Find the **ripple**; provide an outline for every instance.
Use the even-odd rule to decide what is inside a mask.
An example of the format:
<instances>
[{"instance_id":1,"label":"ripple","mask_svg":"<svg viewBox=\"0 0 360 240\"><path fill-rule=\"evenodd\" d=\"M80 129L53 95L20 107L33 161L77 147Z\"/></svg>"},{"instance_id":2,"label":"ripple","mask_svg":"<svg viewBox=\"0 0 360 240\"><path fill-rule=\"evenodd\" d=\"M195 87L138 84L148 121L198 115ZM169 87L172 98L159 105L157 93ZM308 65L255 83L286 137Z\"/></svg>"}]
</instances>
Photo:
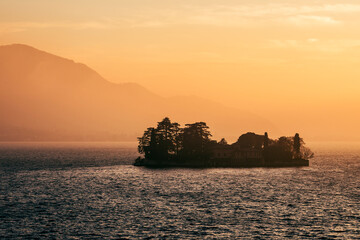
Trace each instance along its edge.
<instances>
[{"instance_id":1,"label":"ripple","mask_svg":"<svg viewBox=\"0 0 360 240\"><path fill-rule=\"evenodd\" d=\"M352 156L360 153L342 153L324 154L317 157L309 168L253 169L199 169L195 170L179 169L166 169L158 170L134 167L130 165L112 165L114 156L118 154L123 156L118 159L127 158L123 164L130 160L129 151L135 152L130 149L115 150L109 161L105 160L98 161L98 167L85 157L94 154L90 159L101 159L97 153L104 157L113 148L97 149L84 153L84 148L66 150L62 147L51 150L47 149L32 156L34 150L23 151L20 162L23 163L24 156L28 156L35 165L44 167L26 169L26 165L19 168L17 163L10 164L8 169L0 174L0 236L11 239L16 238L95 239L113 238L134 239L152 238L159 239L213 239L260 238L281 239L286 238L305 239L327 239L332 238L355 239L360 235L360 166ZM46 155L59 154L50 158L74 163L69 167L53 168L53 159L47 164ZM71 155L71 160L66 159Z\"/></svg>"}]
</instances>

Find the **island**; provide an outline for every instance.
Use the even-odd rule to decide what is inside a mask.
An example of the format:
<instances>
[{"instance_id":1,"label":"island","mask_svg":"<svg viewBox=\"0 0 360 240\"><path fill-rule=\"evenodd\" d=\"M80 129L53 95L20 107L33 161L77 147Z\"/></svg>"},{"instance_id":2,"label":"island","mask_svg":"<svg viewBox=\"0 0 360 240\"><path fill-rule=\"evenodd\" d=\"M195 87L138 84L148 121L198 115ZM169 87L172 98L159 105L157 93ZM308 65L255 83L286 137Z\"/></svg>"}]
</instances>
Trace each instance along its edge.
<instances>
[{"instance_id":1,"label":"island","mask_svg":"<svg viewBox=\"0 0 360 240\"><path fill-rule=\"evenodd\" d=\"M150 127L144 132L143 136L138 138L139 143L137 151L145 157L138 157L135 161L134 166L159 167L174 167L197 168L224 167L234 168L257 167L294 167L309 166L309 159L314 156L313 152L305 146L303 139L297 133L292 137L287 137L283 136L274 140L269 138L267 132L261 135L250 132L241 135L236 142L232 144L228 144L224 138L219 141L213 140L209 128L205 122L199 122L187 124L182 129L177 122L172 122L166 117L154 127Z\"/></svg>"}]
</instances>

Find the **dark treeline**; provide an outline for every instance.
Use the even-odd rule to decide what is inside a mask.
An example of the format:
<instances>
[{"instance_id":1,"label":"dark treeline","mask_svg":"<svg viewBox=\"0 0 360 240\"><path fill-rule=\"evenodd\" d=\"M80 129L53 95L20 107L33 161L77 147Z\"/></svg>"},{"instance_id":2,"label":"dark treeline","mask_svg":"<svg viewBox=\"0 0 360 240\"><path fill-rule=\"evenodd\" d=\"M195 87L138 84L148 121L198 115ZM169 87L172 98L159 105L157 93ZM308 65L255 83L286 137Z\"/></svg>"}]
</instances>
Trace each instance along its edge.
<instances>
[{"instance_id":1,"label":"dark treeline","mask_svg":"<svg viewBox=\"0 0 360 240\"><path fill-rule=\"evenodd\" d=\"M170 161L182 161L182 159L204 161L210 157L210 147L211 143L215 143L217 142L210 139L211 135L209 128L204 122L198 122L191 124L186 124L184 128L181 128L179 123L171 122L169 118L165 118L160 122L158 122L157 128L148 128L144 133L142 137L138 138L139 142L138 149L139 153L144 154L146 159L147 159L159 162Z\"/></svg>"},{"instance_id":2,"label":"dark treeline","mask_svg":"<svg viewBox=\"0 0 360 240\"><path fill-rule=\"evenodd\" d=\"M294 159L303 159L307 160L313 157L314 153L308 148L304 146L305 144L302 138L300 138L297 132L294 137L287 137L283 136L275 140L270 139L267 137L267 133L265 133L265 138L264 145L263 149L264 159L268 161L276 161L280 160L285 161L290 161Z\"/></svg>"},{"instance_id":3,"label":"dark treeline","mask_svg":"<svg viewBox=\"0 0 360 240\"><path fill-rule=\"evenodd\" d=\"M172 122L166 117L160 122L158 122L157 127L150 127L144 132L143 136L138 138L139 142L138 149L139 153L144 154L146 160L161 164L169 162L182 164L191 162L195 162L206 165L209 160L213 158L214 149L251 149L261 151L262 158L266 161L290 161L296 159L308 159L314 155L309 149L304 146L304 142L297 133L294 137L281 137L275 140L269 138L267 134L259 135L252 133L247 133L240 136L237 142L229 145L224 138L218 142L211 139L211 134L208 127L205 122L198 122L190 124L186 124L183 128L177 122Z\"/></svg>"}]
</instances>

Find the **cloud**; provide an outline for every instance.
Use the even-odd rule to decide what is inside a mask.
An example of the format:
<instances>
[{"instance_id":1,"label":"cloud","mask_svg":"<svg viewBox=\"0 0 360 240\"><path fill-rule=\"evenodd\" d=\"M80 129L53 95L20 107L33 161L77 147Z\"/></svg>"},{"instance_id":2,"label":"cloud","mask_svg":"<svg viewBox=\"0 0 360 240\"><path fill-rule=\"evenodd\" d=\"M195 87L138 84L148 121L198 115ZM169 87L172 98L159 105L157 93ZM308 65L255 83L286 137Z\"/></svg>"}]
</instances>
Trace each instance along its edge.
<instances>
[{"instance_id":1,"label":"cloud","mask_svg":"<svg viewBox=\"0 0 360 240\"><path fill-rule=\"evenodd\" d=\"M272 4L268 4L266 5L248 5L228 6L220 5L198 10L189 20L193 23L215 25L245 25L249 23L263 23L267 24L271 23L282 24L290 24L300 26L304 26L312 24L331 25L338 25L342 23L338 18L346 14L355 13L360 13L360 4L350 4L316 5L311 6L305 5Z\"/></svg>"},{"instance_id":2,"label":"cloud","mask_svg":"<svg viewBox=\"0 0 360 240\"><path fill-rule=\"evenodd\" d=\"M333 54L341 53L354 48L360 46L360 40L356 39L348 39L326 40L322 40L314 38L302 40L269 40L269 48L273 48L294 49L303 51L312 52L319 52Z\"/></svg>"},{"instance_id":3,"label":"cloud","mask_svg":"<svg viewBox=\"0 0 360 240\"><path fill-rule=\"evenodd\" d=\"M209 5L204 6L196 5L187 5L175 10L167 11L163 9L156 9L152 11L152 15L145 11L140 17L128 16L131 21L136 22L135 27L159 27L177 24L198 25L202 25L230 27L238 26L243 27L258 25L281 24L288 24L298 26L308 26L313 24L320 25L341 25L344 21L340 18L352 13L360 13L360 4L329 4L321 5L279 4L225 5ZM157 24L152 24L155 19Z\"/></svg>"},{"instance_id":4,"label":"cloud","mask_svg":"<svg viewBox=\"0 0 360 240\"><path fill-rule=\"evenodd\" d=\"M321 25L336 26L346 23L346 16L350 14L360 14L360 4L319 4L315 5L299 4L271 4L216 4L196 5L178 4L176 8L161 7L155 8L139 8L134 11L130 10L111 17L79 22L74 21L70 22L63 21L49 22L0 22L0 32L13 32L26 31L30 29L62 28L73 29L108 29L131 28L158 28L176 25L203 25L225 27L245 27L277 25L292 25L300 27L305 27L314 25Z\"/></svg>"},{"instance_id":5,"label":"cloud","mask_svg":"<svg viewBox=\"0 0 360 240\"><path fill-rule=\"evenodd\" d=\"M315 14L313 13L322 14L333 14L356 13L360 13L360 4L347 4L307 5L301 5L297 4L293 5L289 4L260 4L258 5L237 5L233 6L217 5L208 8L204 12L221 15L228 15L250 17L282 16L302 15Z\"/></svg>"},{"instance_id":6,"label":"cloud","mask_svg":"<svg viewBox=\"0 0 360 240\"><path fill-rule=\"evenodd\" d=\"M319 41L319 39L315 38L310 38L306 40L307 42L311 43L315 43Z\"/></svg>"},{"instance_id":7,"label":"cloud","mask_svg":"<svg viewBox=\"0 0 360 240\"><path fill-rule=\"evenodd\" d=\"M110 24L106 22L102 21L88 21L86 22L31 22L0 22L0 33L4 33L21 32L36 29L64 28L77 30L86 29L112 29L116 27L116 25L111 23Z\"/></svg>"},{"instance_id":8,"label":"cloud","mask_svg":"<svg viewBox=\"0 0 360 240\"><path fill-rule=\"evenodd\" d=\"M305 15L298 15L296 16L292 16L287 18L287 21L295 25L300 26L309 26L309 25L313 26L314 24L321 25L337 25L341 23L342 22L334 19L334 18L327 16L317 16L309 15L311 16Z\"/></svg>"}]
</instances>

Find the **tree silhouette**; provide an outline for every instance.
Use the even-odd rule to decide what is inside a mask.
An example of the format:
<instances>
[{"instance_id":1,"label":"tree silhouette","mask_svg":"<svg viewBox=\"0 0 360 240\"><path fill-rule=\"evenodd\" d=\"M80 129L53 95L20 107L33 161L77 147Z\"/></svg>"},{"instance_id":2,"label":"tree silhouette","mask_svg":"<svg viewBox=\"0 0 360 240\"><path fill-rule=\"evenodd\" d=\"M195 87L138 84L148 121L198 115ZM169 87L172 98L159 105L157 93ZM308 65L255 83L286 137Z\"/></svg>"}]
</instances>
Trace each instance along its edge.
<instances>
[{"instance_id":1,"label":"tree silhouette","mask_svg":"<svg viewBox=\"0 0 360 240\"><path fill-rule=\"evenodd\" d=\"M269 141L268 134L269 133L265 132L264 137L264 149L267 149L269 145Z\"/></svg>"},{"instance_id":2,"label":"tree silhouette","mask_svg":"<svg viewBox=\"0 0 360 240\"><path fill-rule=\"evenodd\" d=\"M210 137L212 136L206 123L202 122L197 122L192 124L186 124L183 135L183 152L184 156L188 159L198 160L202 160L204 161L208 159L210 155L209 146L211 141Z\"/></svg>"},{"instance_id":3,"label":"tree silhouette","mask_svg":"<svg viewBox=\"0 0 360 240\"><path fill-rule=\"evenodd\" d=\"M168 161L173 157L178 155L181 148L182 142L182 135L181 137L182 130L177 122L172 123L169 118L165 117L162 121L158 123L156 128L148 128L144 133L142 137L138 138L139 143L138 148L139 153L145 154L145 158L157 161L157 162Z\"/></svg>"},{"instance_id":4,"label":"tree silhouette","mask_svg":"<svg viewBox=\"0 0 360 240\"><path fill-rule=\"evenodd\" d=\"M255 134L256 133L249 132L245 134L242 134L238 139L236 143L239 146L243 148L252 148L261 149L264 143L264 136Z\"/></svg>"},{"instance_id":5,"label":"tree silhouette","mask_svg":"<svg viewBox=\"0 0 360 240\"><path fill-rule=\"evenodd\" d=\"M294 155L295 158L300 158L300 154L301 140L298 133L296 133L294 137L293 143Z\"/></svg>"},{"instance_id":6,"label":"tree silhouette","mask_svg":"<svg viewBox=\"0 0 360 240\"><path fill-rule=\"evenodd\" d=\"M172 130L173 132L173 127L171 122L169 118L165 117L161 122L158 122L157 128L156 128L158 136L159 154L159 158L162 160L168 160L169 156L169 154L174 152L173 135Z\"/></svg>"},{"instance_id":7,"label":"tree silhouette","mask_svg":"<svg viewBox=\"0 0 360 240\"><path fill-rule=\"evenodd\" d=\"M281 137L268 146L266 153L267 161L272 162L280 162L291 161L293 158L293 139L289 137Z\"/></svg>"},{"instance_id":8,"label":"tree silhouette","mask_svg":"<svg viewBox=\"0 0 360 240\"><path fill-rule=\"evenodd\" d=\"M180 126L180 124L176 123L173 123L173 139L172 137L173 145L175 146L174 150L175 150L176 159L179 160L180 158L180 150L182 149L183 143L183 130Z\"/></svg>"},{"instance_id":9,"label":"tree silhouette","mask_svg":"<svg viewBox=\"0 0 360 240\"><path fill-rule=\"evenodd\" d=\"M229 145L223 137L219 142L211 139L211 134L208 127L205 122L197 122L190 124L186 124L185 128L181 128L179 123L171 122L169 118L165 117L162 121L158 122L156 128L151 127L144 131L143 136L138 138L139 143L138 148L139 153L144 154L146 160L159 165L172 163L172 165L180 163L184 165L208 166L209 165L214 166L216 159L215 155L224 150L228 151L225 155L233 162L236 158L230 154L241 154L241 150L245 153L248 151L259 151L263 152L257 156L262 156L267 164L292 162L297 164L297 160L312 158L314 154L310 149L305 147L303 139L302 140L297 132L294 137L281 137L276 140L269 139L267 131L263 135L259 135L249 132L240 136L236 143ZM142 164L141 159L136 162Z\"/></svg>"},{"instance_id":10,"label":"tree silhouette","mask_svg":"<svg viewBox=\"0 0 360 240\"><path fill-rule=\"evenodd\" d=\"M314 157L314 153L308 148L304 146L301 146L300 153L301 151L301 158L306 159L306 160L310 159Z\"/></svg>"},{"instance_id":11,"label":"tree silhouette","mask_svg":"<svg viewBox=\"0 0 360 240\"><path fill-rule=\"evenodd\" d=\"M227 141L224 139L226 138L222 138L219 142L220 145L228 145Z\"/></svg>"},{"instance_id":12,"label":"tree silhouette","mask_svg":"<svg viewBox=\"0 0 360 240\"><path fill-rule=\"evenodd\" d=\"M138 152L145 155L145 158L151 159L151 148L150 148L152 136L154 129L155 128L149 128L144 132L143 136L138 138L139 143L138 148Z\"/></svg>"}]
</instances>

